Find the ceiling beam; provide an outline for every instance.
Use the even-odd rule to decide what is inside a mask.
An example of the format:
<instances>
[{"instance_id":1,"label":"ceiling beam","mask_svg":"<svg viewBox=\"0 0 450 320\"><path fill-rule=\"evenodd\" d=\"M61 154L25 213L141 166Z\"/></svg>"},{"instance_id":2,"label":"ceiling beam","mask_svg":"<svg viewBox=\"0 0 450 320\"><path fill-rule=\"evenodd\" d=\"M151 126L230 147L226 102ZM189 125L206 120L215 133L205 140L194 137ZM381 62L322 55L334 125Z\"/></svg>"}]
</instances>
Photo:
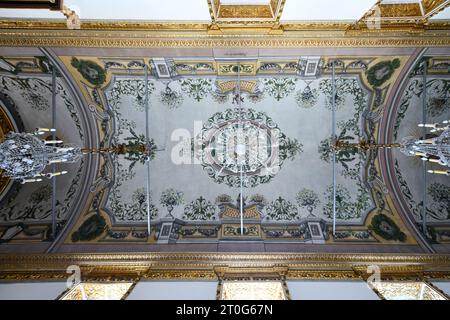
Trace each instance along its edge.
<instances>
[{"instance_id":1,"label":"ceiling beam","mask_svg":"<svg viewBox=\"0 0 450 320\"><path fill-rule=\"evenodd\" d=\"M32 1L24 0L4 0L0 2L0 8L17 9L44 9L55 10L59 11L63 9L63 0L36 0Z\"/></svg>"}]
</instances>

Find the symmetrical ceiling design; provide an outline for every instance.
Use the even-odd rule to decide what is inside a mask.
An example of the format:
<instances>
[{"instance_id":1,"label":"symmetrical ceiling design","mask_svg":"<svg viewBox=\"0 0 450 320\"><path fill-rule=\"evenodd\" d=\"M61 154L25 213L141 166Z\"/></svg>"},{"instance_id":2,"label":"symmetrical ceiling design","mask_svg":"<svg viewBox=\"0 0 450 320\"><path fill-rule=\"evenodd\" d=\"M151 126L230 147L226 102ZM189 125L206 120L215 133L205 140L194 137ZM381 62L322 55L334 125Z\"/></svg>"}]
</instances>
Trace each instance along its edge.
<instances>
[{"instance_id":1,"label":"symmetrical ceiling design","mask_svg":"<svg viewBox=\"0 0 450 320\"><path fill-rule=\"evenodd\" d=\"M50 248L88 250L90 245L131 249L144 245L155 250L170 243L174 251L186 244L193 250L216 250L227 243L240 242L233 250L250 250L248 245L259 243L269 248L286 242L292 245L315 245L342 250L360 244L373 251L420 250L418 245L427 246L418 230L422 182L417 180L417 163L395 151L368 152L342 151L337 154L337 232L332 236L332 168L330 160L332 62L335 61L337 136L350 142L362 140L395 141L414 133L420 106L420 75L414 67L423 52L411 49L407 55L395 49L387 49L384 55L343 51L339 56L307 55L261 56L246 60L225 59L226 56L136 55L92 51L89 55L63 50L28 48L29 55L2 54L1 65L2 92L10 97L22 118L26 129L48 125L50 61L58 69L58 133L67 141L86 147L106 147L120 143L139 143L145 134L144 100L145 90L144 67L149 68L150 135L154 148L150 164L151 216L151 235L147 234L146 174L143 159L136 155L89 155L80 165L69 168L70 175L58 181L58 206L59 238ZM48 239L50 203L45 183L24 186L2 205L0 231L3 247ZM429 116L437 120L448 116L447 102L448 56L433 55L428 58ZM449 186L448 178L432 177L428 181L429 226L435 243L448 243L448 217L445 194ZM242 180L244 188L244 234L241 234L239 216L239 186ZM245 157L246 174L241 178L236 167L238 157ZM243 121L248 133L245 141L240 141L238 121ZM392 105L396 96L403 96L398 113ZM240 143L246 146L242 152L231 153ZM240 104L245 112L237 112Z\"/></svg>"},{"instance_id":2,"label":"symmetrical ceiling design","mask_svg":"<svg viewBox=\"0 0 450 320\"><path fill-rule=\"evenodd\" d=\"M423 165L395 150L339 150L336 155L336 231L333 235L333 210L331 145L332 129L332 100L336 103L336 136L346 142L371 141L381 143L399 142L405 136L422 137L417 125L425 115L430 122L448 119L450 36L447 22L429 20L450 5L450 1L373 1L360 3L361 14L347 21L328 18L318 21L283 21L283 15L293 0L251 1L204 0L208 19L193 18L168 21L83 20L85 1L79 1L80 30L68 30L63 19L7 19L7 11L0 23L0 100L3 112L2 119L22 124L8 127L2 122L1 138L8 130L25 131L50 126L51 71L55 69L57 76L57 135L65 141L87 148L107 148L123 144L135 146L145 141L147 119L151 141L150 175L147 179L146 157L139 153L86 155L80 163L67 167L69 174L57 180L57 238L51 240L51 204L47 182L20 186L4 180L0 211L0 253L19 249L36 252L183 251L245 251L422 252L447 251L450 242L449 177L422 175ZM149 94L150 113L146 119L145 104L146 90ZM146 189L148 180L152 200L147 204ZM240 195L243 199L243 217L240 221ZM426 221L421 218L424 206L427 212ZM332 87L333 80L337 86L335 96Z\"/></svg>"}]
</instances>

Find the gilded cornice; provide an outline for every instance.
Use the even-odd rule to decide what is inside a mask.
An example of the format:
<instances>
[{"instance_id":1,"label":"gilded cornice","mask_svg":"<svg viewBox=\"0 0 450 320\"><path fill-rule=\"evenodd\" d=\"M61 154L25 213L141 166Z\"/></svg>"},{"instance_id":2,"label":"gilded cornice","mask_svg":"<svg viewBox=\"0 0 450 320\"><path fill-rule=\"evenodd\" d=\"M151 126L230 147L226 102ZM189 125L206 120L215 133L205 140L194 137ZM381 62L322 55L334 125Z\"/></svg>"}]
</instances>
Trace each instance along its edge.
<instances>
[{"instance_id":1,"label":"gilded cornice","mask_svg":"<svg viewBox=\"0 0 450 320\"><path fill-rule=\"evenodd\" d=\"M40 268L45 267L59 268L71 264L102 266L112 265L129 266L173 266L199 266L208 267L219 266L242 267L265 265L279 265L299 268L303 266L309 267L314 265L330 267L347 265L348 266L374 264L393 264L404 265L408 264L442 266L450 267L450 255L437 254L433 255L377 254L344 254L322 253L275 254L245 253L197 253L128 253L94 254L40 254L18 255L4 254L0 255L0 271L15 269Z\"/></svg>"},{"instance_id":2,"label":"gilded cornice","mask_svg":"<svg viewBox=\"0 0 450 320\"><path fill-rule=\"evenodd\" d=\"M272 26L269 34L263 32L267 27L260 23L248 23L244 26L232 26L228 29L215 32L209 23L199 22L152 22L106 21L83 21L81 30L67 30L64 21L52 20L19 20L5 19L0 21L0 46L30 46L67 47L142 48L164 47L169 48L189 48L202 47L206 48L227 47L263 48L274 47L382 47L402 46L406 47L437 46L450 46L450 21L441 21L424 25L417 25L413 26L406 24L393 25L379 30L355 27L347 22L328 21L318 22L290 22L283 25Z\"/></svg>"},{"instance_id":3,"label":"gilded cornice","mask_svg":"<svg viewBox=\"0 0 450 320\"><path fill-rule=\"evenodd\" d=\"M364 279L367 265L377 265L386 276L408 278L420 276L429 279L446 279L450 277L450 255L406 255L368 254L319 254L311 253L289 254L194 253L118 253L116 254L43 254L21 255L0 255L0 280L16 280L63 279L67 278L66 268L71 265L80 265L83 279L135 279L139 278L154 279L194 279L213 280L227 275L260 276L278 275L287 279L325 279L329 278L348 279Z\"/></svg>"},{"instance_id":4,"label":"gilded cornice","mask_svg":"<svg viewBox=\"0 0 450 320\"><path fill-rule=\"evenodd\" d=\"M211 24L209 21L160 21L156 22L142 21L116 20L112 21L108 20L83 20L80 30L74 31L75 32L82 30L103 30L126 31L133 31L137 30L146 31L178 31L182 32L191 31L207 31ZM14 19L4 18L0 20L0 29L22 29L45 30L67 30L67 26L65 20L59 20L51 19L47 20L33 19ZM345 30L354 24L350 21L335 21L331 20L327 21L322 20L320 21L286 21L281 25L285 31L300 30L312 30L316 31L327 30ZM444 20L431 21L424 26L424 29L448 28L450 21ZM248 21L240 24L248 26L270 24L270 22L258 21ZM390 27L385 30L375 29L375 31L391 31ZM223 24L227 23L232 24L233 22L228 22L224 21ZM403 26L412 26L403 23ZM248 34L252 33L247 29ZM396 27L393 24L391 28ZM398 26L402 26L401 22Z\"/></svg>"},{"instance_id":5,"label":"gilded cornice","mask_svg":"<svg viewBox=\"0 0 450 320\"><path fill-rule=\"evenodd\" d=\"M152 22L138 21L128 21L116 20L112 21L104 20L84 20L81 26L81 30L105 30L128 31L133 30L156 31L154 30L163 31L206 31L209 25L209 22L193 21L179 21L175 22L165 21ZM65 20L49 20L27 19L4 19L0 21L0 29L30 29L53 30L67 30L67 26Z\"/></svg>"},{"instance_id":6,"label":"gilded cornice","mask_svg":"<svg viewBox=\"0 0 450 320\"><path fill-rule=\"evenodd\" d=\"M431 47L450 46L450 37L447 32L435 34L422 34L418 36L398 37L388 36L384 37L370 36L365 37L338 35L330 33L324 33L320 35L292 35L280 37L274 37L270 36L260 37L255 36L251 37L245 36L239 37L235 36L231 37L222 36L218 37L204 34L190 34L189 36L176 34L158 34L154 35L144 34L118 34L95 32L88 32L73 34L61 32L61 34L36 31L29 32L6 30L1 30L0 35L0 46L14 47L18 46L35 47L78 47L101 48L229 48L272 48L283 47L288 48L311 47Z\"/></svg>"}]
</instances>

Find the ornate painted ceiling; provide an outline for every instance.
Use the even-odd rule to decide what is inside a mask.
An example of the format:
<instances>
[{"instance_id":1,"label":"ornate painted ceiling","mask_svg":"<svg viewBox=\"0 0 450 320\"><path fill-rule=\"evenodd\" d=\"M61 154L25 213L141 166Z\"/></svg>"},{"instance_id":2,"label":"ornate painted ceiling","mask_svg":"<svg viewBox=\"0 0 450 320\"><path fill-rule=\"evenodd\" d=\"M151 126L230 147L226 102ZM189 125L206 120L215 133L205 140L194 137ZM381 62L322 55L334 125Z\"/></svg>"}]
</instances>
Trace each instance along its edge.
<instances>
[{"instance_id":1,"label":"ornate painted ceiling","mask_svg":"<svg viewBox=\"0 0 450 320\"><path fill-rule=\"evenodd\" d=\"M284 56L261 54L250 59L227 59L226 50L207 56L196 48L187 53L156 49L125 55L126 49L90 50L67 48L24 48L18 49L2 47L0 76L3 110L14 110L8 117L28 130L50 125L51 65L57 68L57 133L65 141L85 147L106 147L119 143L137 143L145 138L145 100L144 65L149 68L149 122L153 148L150 172L152 234L147 235L146 171L144 161L140 155L87 155L80 164L67 166L70 174L57 180L57 207L58 237L53 242L50 236L51 222L51 184L41 183L8 186L3 194L0 215L1 250L50 251L205 251L286 251L425 252L429 250L444 250L449 238L448 178L429 175L426 182L428 239L420 233L423 185L420 163L393 150L374 152L340 151L337 156L337 232L332 236L332 168L330 157L332 78L331 62L337 59L336 74L337 135L346 141L372 140L382 142L396 142L407 136L421 136L418 127L422 113L423 75L419 64L427 60L427 116L434 121L447 119L450 113L448 102L450 53L447 49L411 49L385 48L382 55L378 49L340 49L333 55L306 55L303 48ZM239 208L240 182L238 159L241 155L246 157L246 174L242 179L244 187L244 235L240 233ZM245 119L245 155L230 152L240 141L238 119ZM243 114L239 114L238 104L243 107Z\"/></svg>"},{"instance_id":2,"label":"ornate painted ceiling","mask_svg":"<svg viewBox=\"0 0 450 320\"><path fill-rule=\"evenodd\" d=\"M333 236L331 139L332 133L333 61L336 85L336 134L341 140L352 142L367 140L383 143L399 142L406 136L422 137L422 131L417 126L424 117L433 122L449 119L450 41L447 21L429 21L430 17L449 6L447 1L426 1L393 9L392 4L378 2L356 21L282 22L281 15L289 1L269 1L253 16L240 5L223 4L219 1L207 1L212 21L157 22L82 20L80 30L68 29L63 20L1 19L0 24L0 72L1 140L8 131L29 131L51 125L51 76L54 69L57 75L56 135L63 140L87 148L107 148L121 143L136 145L144 141L146 132L145 91L149 93L149 133L152 143L149 180L144 157L138 153L124 155L106 154L85 155L81 163L59 166L70 173L57 179L57 237L52 239L51 184L46 182L20 185L6 179L1 180L0 209L0 252L122 252L126 251L253 252L448 253L450 245L449 178L444 176L424 175L421 162L390 149L364 151L350 150L337 152L336 232ZM240 184L243 188L244 229L241 234L240 207ZM372 12L383 12L376 31L371 26ZM151 212L151 233L147 231L147 206ZM245 159L245 176L240 174L240 159ZM147 204L146 193L148 180L152 200ZM422 218L424 199L427 214L425 223ZM147 84L144 70L149 70Z\"/></svg>"}]
</instances>

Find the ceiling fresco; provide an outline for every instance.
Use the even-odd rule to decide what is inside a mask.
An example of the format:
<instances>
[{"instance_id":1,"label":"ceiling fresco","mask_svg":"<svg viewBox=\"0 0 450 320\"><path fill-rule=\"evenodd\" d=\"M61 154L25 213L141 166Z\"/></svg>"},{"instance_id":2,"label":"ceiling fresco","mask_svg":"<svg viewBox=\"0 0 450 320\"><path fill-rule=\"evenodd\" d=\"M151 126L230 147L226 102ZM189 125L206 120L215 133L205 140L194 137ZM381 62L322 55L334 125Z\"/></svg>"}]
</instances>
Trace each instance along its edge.
<instances>
[{"instance_id":1,"label":"ceiling fresco","mask_svg":"<svg viewBox=\"0 0 450 320\"><path fill-rule=\"evenodd\" d=\"M121 144L136 145L145 141L145 91L149 93L149 131L151 139L150 183L151 201L147 204L146 193L147 178L145 157L139 153L88 155L79 164L69 166L69 175L57 180L59 233L54 250L81 250L94 244L98 250L132 250L146 245L153 250L163 250L168 243L174 251L188 243L194 251L195 245L237 243L233 250L249 251L249 244L315 244L338 251L358 244L376 252L382 250L421 250L429 244L420 233L421 215L421 163L394 150L375 151L341 150L336 154L336 235L332 235L333 207L331 150L333 92L332 88L333 62L336 84L336 135L341 140L349 142L367 141L394 142L411 135L420 136L422 76L415 67L424 52L387 55L365 53L346 55L298 55L262 57L242 60L207 56L148 56L107 54L108 50L79 54L47 49L41 55L17 56L3 55L0 61L0 91L12 101L28 132L38 126L50 126L51 64L58 69L57 98L57 133L65 141L85 147L105 148ZM48 239L50 199L47 194L50 184L36 183L18 187L3 198L0 213L1 251L13 244L27 244ZM448 178L427 175L428 241L437 243L449 242ZM449 60L443 56L428 58L427 91L427 115L433 122L448 119ZM240 184L244 198L244 229L241 235L239 212ZM147 232L147 205L151 213L151 234ZM240 159L244 159L245 175L240 174ZM145 85L144 66L150 71Z\"/></svg>"},{"instance_id":2,"label":"ceiling fresco","mask_svg":"<svg viewBox=\"0 0 450 320\"><path fill-rule=\"evenodd\" d=\"M449 96L450 92L450 81L448 73L449 57L424 57L416 66L405 81L406 86L399 103L392 133L395 141L399 141L403 138L410 136L418 138L423 136L422 128L418 127L418 123L422 123L425 115L426 123L439 123L449 118L450 112ZM398 150L394 150L391 158L394 162L392 167L395 178L396 187L400 189L401 203L411 212L418 224L422 222L424 196L424 187L426 195L425 201L426 205L428 227L427 232L433 242L446 242L450 240L447 228L450 222L450 181L447 176L422 174L423 164L421 160L403 156ZM428 163L426 170L440 170L439 165L432 163ZM427 65L426 76L424 79L423 68L424 61ZM422 106L425 98L426 111L424 114ZM426 83L426 91L424 96L424 83Z\"/></svg>"},{"instance_id":3,"label":"ceiling fresco","mask_svg":"<svg viewBox=\"0 0 450 320\"><path fill-rule=\"evenodd\" d=\"M8 106L16 113L13 118L20 122L21 132L32 132L38 127L42 128L51 127L51 99L52 81L48 59L44 56L24 58L0 58L0 84L2 96L2 103L4 107ZM39 183L22 185L16 182L8 193L3 196L0 211L1 231L0 242L8 242L12 239L19 241L50 241L49 229L51 225L52 213L51 207L52 187L50 180ZM56 92L56 102L58 106L56 117L57 138L76 144L81 145L86 141L86 134L82 118L79 109L67 84L61 77L57 77ZM85 170L85 160L76 164L66 165L69 173L57 181L57 189L56 212L58 223L58 229L62 228L73 213L73 208L80 197L83 174Z\"/></svg>"}]
</instances>

